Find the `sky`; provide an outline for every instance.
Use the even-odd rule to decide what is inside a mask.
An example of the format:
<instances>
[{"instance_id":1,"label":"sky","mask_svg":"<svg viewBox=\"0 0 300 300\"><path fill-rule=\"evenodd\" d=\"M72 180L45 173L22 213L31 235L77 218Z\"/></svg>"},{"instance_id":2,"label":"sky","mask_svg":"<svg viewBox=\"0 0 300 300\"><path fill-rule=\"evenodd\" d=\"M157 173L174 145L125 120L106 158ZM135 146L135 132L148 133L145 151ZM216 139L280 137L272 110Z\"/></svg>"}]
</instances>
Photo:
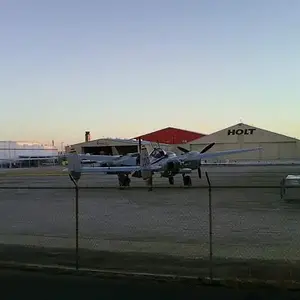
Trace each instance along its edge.
<instances>
[{"instance_id":1,"label":"sky","mask_svg":"<svg viewBox=\"0 0 300 300\"><path fill-rule=\"evenodd\" d=\"M90 130L92 139L106 137L132 137L170 126L208 134L240 122L300 138L300 93L299 89L300 75L300 0L152 0L1 0L0 5L0 85L1 121L0 140L38 141L49 144L53 139L56 145L83 142L85 130Z\"/></svg>"}]
</instances>

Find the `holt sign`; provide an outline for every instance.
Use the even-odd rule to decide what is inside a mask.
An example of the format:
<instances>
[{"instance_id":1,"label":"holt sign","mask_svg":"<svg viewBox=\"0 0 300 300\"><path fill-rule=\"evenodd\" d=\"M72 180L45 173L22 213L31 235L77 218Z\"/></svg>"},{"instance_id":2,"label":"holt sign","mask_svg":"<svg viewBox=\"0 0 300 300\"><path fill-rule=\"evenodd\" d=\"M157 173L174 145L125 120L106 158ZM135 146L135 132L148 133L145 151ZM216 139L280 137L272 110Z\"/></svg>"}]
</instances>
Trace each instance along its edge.
<instances>
[{"instance_id":1,"label":"holt sign","mask_svg":"<svg viewBox=\"0 0 300 300\"><path fill-rule=\"evenodd\" d=\"M227 135L253 135L253 134L256 129L257 128L250 128L246 129L230 129L227 131Z\"/></svg>"}]
</instances>

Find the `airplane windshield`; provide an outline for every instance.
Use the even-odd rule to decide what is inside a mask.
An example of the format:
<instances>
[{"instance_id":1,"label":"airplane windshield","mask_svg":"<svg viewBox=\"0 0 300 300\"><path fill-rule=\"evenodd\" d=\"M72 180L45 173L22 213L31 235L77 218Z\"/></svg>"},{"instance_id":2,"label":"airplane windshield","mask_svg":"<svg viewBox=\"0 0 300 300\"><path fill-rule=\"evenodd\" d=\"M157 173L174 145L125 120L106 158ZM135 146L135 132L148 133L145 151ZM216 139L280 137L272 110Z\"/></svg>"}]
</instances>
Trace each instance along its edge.
<instances>
[{"instance_id":1,"label":"airplane windshield","mask_svg":"<svg viewBox=\"0 0 300 300\"><path fill-rule=\"evenodd\" d=\"M161 158L162 157L166 155L164 154L166 154L164 150L160 149L154 149L151 154L151 157L153 157L157 159L157 158Z\"/></svg>"}]
</instances>

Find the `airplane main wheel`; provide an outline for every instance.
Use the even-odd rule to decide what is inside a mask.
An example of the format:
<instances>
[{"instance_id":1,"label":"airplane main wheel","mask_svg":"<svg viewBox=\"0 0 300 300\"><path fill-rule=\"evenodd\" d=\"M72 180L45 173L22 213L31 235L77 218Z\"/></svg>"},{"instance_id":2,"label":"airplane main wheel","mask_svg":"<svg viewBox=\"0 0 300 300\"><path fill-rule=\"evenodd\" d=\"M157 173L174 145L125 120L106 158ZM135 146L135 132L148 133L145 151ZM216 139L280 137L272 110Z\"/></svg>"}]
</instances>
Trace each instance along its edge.
<instances>
[{"instance_id":1,"label":"airplane main wheel","mask_svg":"<svg viewBox=\"0 0 300 300\"><path fill-rule=\"evenodd\" d=\"M174 177L169 177L168 180L169 178L169 183L170 185L174 185Z\"/></svg>"},{"instance_id":2,"label":"airplane main wheel","mask_svg":"<svg viewBox=\"0 0 300 300\"><path fill-rule=\"evenodd\" d=\"M130 177L129 179L128 175L119 175L119 186L122 187L130 186L130 181L131 183Z\"/></svg>"},{"instance_id":3,"label":"airplane main wheel","mask_svg":"<svg viewBox=\"0 0 300 300\"><path fill-rule=\"evenodd\" d=\"M130 178L128 176L125 178L124 185L125 186L129 187L130 186L130 182L131 182Z\"/></svg>"},{"instance_id":4,"label":"airplane main wheel","mask_svg":"<svg viewBox=\"0 0 300 300\"><path fill-rule=\"evenodd\" d=\"M192 181L190 176L186 175L187 176L183 176L183 182L184 186L191 186L192 185Z\"/></svg>"},{"instance_id":5,"label":"airplane main wheel","mask_svg":"<svg viewBox=\"0 0 300 300\"><path fill-rule=\"evenodd\" d=\"M153 185L153 180L152 175L151 177L147 179L147 181L148 191L152 191Z\"/></svg>"}]
</instances>

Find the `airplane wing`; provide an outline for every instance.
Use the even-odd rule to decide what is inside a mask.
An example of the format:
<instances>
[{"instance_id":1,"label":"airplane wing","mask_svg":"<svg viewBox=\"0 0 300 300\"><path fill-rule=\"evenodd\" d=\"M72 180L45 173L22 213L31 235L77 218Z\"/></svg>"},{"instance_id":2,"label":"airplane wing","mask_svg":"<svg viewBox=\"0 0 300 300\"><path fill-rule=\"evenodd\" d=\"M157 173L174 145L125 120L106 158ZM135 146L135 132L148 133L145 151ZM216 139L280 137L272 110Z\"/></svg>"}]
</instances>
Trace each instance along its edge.
<instances>
[{"instance_id":1,"label":"airplane wing","mask_svg":"<svg viewBox=\"0 0 300 300\"><path fill-rule=\"evenodd\" d=\"M121 173L119 174L126 173L131 173L137 171L138 171L142 168L139 166L123 166L121 167L81 167L81 173L85 174L88 173Z\"/></svg>"},{"instance_id":2,"label":"airplane wing","mask_svg":"<svg viewBox=\"0 0 300 300\"><path fill-rule=\"evenodd\" d=\"M123 166L117 167L111 166L113 167L82 167L81 170L82 173L120 173L118 174L127 173L131 173L142 170L140 166ZM143 168L143 170L147 170L151 171L156 172L160 171L162 167L160 166L149 166L149 168Z\"/></svg>"},{"instance_id":3,"label":"airplane wing","mask_svg":"<svg viewBox=\"0 0 300 300\"><path fill-rule=\"evenodd\" d=\"M83 154L79 154L80 159L92 160L95 161L99 162L104 161L112 161L122 156L120 155L113 155L115 156L107 155L95 155Z\"/></svg>"},{"instance_id":4,"label":"airplane wing","mask_svg":"<svg viewBox=\"0 0 300 300\"><path fill-rule=\"evenodd\" d=\"M184 159L184 161L192 161L199 160L207 158L217 157L219 156L230 155L234 154L247 152L258 151L262 149L263 148L259 147L257 148L239 149L228 150L224 151L215 152L207 153L199 153L199 154L195 156L190 158Z\"/></svg>"}]
</instances>

